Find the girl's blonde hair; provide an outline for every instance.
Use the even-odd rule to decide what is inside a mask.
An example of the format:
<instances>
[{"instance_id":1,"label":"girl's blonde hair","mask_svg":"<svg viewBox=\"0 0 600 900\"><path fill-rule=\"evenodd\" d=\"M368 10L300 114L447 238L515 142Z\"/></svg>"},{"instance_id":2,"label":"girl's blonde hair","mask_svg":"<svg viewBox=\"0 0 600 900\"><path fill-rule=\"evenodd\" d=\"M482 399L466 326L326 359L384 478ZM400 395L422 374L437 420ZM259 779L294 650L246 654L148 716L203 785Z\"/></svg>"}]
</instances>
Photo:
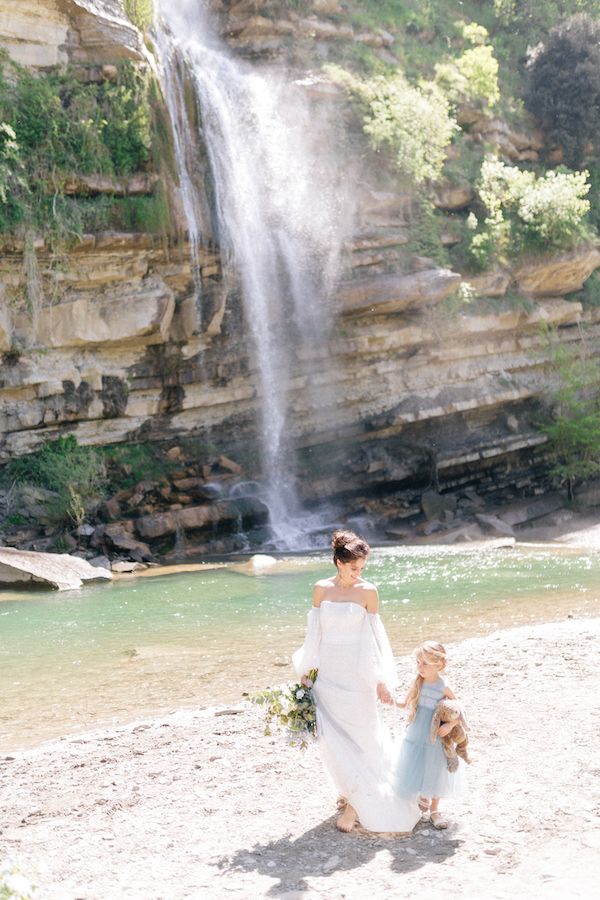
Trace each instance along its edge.
<instances>
[{"instance_id":1,"label":"girl's blonde hair","mask_svg":"<svg viewBox=\"0 0 600 900\"><path fill-rule=\"evenodd\" d=\"M446 667L447 659L446 650L442 644L434 641L425 641L421 646L416 649L415 653L417 660L423 659L428 663L437 665L440 672ZM415 679L408 693L406 702L408 713L407 724L410 724L415 718L422 686L424 680L422 676L418 674Z\"/></svg>"}]
</instances>

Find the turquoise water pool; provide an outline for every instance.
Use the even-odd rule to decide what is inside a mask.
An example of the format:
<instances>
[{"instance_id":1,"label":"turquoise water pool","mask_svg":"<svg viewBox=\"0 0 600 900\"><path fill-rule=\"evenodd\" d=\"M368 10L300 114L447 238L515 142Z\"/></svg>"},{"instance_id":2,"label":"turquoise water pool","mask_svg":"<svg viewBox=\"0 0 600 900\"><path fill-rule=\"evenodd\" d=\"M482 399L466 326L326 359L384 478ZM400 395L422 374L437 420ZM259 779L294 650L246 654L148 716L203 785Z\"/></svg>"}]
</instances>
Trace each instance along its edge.
<instances>
[{"instance_id":1,"label":"turquoise water pool","mask_svg":"<svg viewBox=\"0 0 600 900\"><path fill-rule=\"evenodd\" d=\"M3 687L0 714L0 745L4 750L30 746L46 739L103 725L111 725L187 706L194 707L238 701L242 693L293 678L289 655L302 641L312 582L334 572L327 553L280 559L268 575L241 575L233 566L94 584L75 592L0 592L0 683ZM426 636L451 641L516 625L600 613L600 555L541 549L470 550L439 548L376 548L364 576L379 585L382 615L396 655L405 654Z\"/></svg>"}]
</instances>

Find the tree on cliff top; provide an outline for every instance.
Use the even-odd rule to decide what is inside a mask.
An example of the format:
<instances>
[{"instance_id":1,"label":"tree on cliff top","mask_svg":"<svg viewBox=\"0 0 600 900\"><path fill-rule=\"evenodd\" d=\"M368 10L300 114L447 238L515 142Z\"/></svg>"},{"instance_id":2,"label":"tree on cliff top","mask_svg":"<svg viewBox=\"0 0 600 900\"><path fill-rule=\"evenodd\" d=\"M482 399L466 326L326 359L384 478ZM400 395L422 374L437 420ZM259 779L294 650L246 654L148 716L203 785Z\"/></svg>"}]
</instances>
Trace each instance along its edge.
<instances>
[{"instance_id":1,"label":"tree on cliff top","mask_svg":"<svg viewBox=\"0 0 600 900\"><path fill-rule=\"evenodd\" d=\"M546 41L535 51L529 64L530 75L525 98L526 106L540 121L551 140L561 147L567 164L575 168L579 167L589 146L596 152L600 151L600 22L583 13L571 17L551 31Z\"/></svg>"}]
</instances>

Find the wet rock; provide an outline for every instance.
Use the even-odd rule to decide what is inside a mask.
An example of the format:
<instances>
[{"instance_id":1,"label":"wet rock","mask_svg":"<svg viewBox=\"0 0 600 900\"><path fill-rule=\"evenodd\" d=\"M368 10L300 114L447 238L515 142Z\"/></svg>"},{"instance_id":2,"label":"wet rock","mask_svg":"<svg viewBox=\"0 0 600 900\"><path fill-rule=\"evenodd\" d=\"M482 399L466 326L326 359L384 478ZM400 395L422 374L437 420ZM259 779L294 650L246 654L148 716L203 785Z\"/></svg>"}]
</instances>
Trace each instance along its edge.
<instances>
[{"instance_id":1,"label":"wet rock","mask_svg":"<svg viewBox=\"0 0 600 900\"><path fill-rule=\"evenodd\" d=\"M434 205L439 209L450 211L461 210L469 206L475 196L473 188L469 185L453 185L449 183L445 183L436 187L434 198Z\"/></svg>"},{"instance_id":2,"label":"wet rock","mask_svg":"<svg viewBox=\"0 0 600 900\"><path fill-rule=\"evenodd\" d=\"M99 556L94 556L88 559L89 564L95 567L110 570L111 566L110 560L104 555L97 555Z\"/></svg>"},{"instance_id":3,"label":"wet rock","mask_svg":"<svg viewBox=\"0 0 600 900\"><path fill-rule=\"evenodd\" d=\"M131 562L131 561L118 560L111 562L110 567L111 571L121 574L133 573L147 569L147 566L142 563L135 561Z\"/></svg>"},{"instance_id":4,"label":"wet rock","mask_svg":"<svg viewBox=\"0 0 600 900\"><path fill-rule=\"evenodd\" d=\"M66 554L39 553L5 547L0 549L0 583L7 584L34 582L47 584L60 590L67 590L81 587L84 581L100 578L111 578L110 572L92 566L85 560Z\"/></svg>"},{"instance_id":5,"label":"wet rock","mask_svg":"<svg viewBox=\"0 0 600 900\"><path fill-rule=\"evenodd\" d=\"M514 531L509 525L497 516L483 513L475 513L475 519L487 533L501 536L514 537Z\"/></svg>"}]
</instances>

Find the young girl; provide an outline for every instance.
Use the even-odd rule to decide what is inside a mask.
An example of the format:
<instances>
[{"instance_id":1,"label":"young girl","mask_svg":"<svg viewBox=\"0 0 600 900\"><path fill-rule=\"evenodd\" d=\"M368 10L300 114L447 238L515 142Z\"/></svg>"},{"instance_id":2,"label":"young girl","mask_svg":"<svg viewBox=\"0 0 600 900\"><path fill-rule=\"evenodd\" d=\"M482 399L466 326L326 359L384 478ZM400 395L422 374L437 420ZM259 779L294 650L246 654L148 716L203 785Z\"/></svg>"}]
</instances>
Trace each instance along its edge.
<instances>
[{"instance_id":1,"label":"young girl","mask_svg":"<svg viewBox=\"0 0 600 900\"><path fill-rule=\"evenodd\" d=\"M430 731L435 708L441 697L456 699L441 674L446 665L446 650L441 644L433 641L427 641L416 650L417 676L404 702L396 704L402 708L408 708L407 730L399 752L396 787L399 794L407 797L419 794L419 806L423 812L429 811L431 823L436 829L448 828L448 823L439 810L440 797L455 796L464 792L466 785L464 762L460 759L458 770L454 773L448 772L444 751L439 738L447 735L452 728L452 723L441 724L435 743L431 741Z\"/></svg>"}]
</instances>

